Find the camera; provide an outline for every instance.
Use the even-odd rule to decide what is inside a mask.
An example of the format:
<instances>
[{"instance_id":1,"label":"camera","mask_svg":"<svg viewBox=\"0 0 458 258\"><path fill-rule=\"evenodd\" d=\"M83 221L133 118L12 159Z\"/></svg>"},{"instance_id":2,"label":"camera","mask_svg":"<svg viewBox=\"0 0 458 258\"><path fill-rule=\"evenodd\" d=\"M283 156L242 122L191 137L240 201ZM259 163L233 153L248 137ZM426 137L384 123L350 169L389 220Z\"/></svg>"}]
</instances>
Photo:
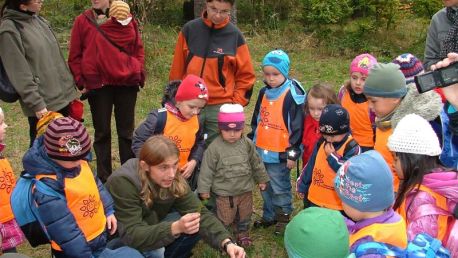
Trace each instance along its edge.
<instances>
[{"instance_id":1,"label":"camera","mask_svg":"<svg viewBox=\"0 0 458 258\"><path fill-rule=\"evenodd\" d=\"M419 93L423 93L431 90L437 87L442 88L454 84L458 83L458 62L455 62L446 67L441 68L436 70L425 73L414 77L415 82L417 89Z\"/></svg>"}]
</instances>

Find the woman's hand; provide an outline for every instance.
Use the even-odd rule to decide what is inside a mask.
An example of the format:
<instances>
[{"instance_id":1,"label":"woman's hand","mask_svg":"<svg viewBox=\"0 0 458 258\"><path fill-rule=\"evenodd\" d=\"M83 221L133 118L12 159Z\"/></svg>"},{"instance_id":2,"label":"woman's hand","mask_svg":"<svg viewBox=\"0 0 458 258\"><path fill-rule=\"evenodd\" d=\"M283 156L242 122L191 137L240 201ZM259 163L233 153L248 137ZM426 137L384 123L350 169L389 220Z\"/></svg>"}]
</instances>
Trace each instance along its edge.
<instances>
[{"instance_id":1,"label":"woman's hand","mask_svg":"<svg viewBox=\"0 0 458 258\"><path fill-rule=\"evenodd\" d=\"M194 234L198 232L199 231L200 223L200 213L188 213L180 218L179 220L172 223L171 227L172 235L178 235L182 233L189 234Z\"/></svg>"},{"instance_id":2,"label":"woman's hand","mask_svg":"<svg viewBox=\"0 0 458 258\"><path fill-rule=\"evenodd\" d=\"M181 168L180 168L182 175L185 179L188 179L192 174L193 173L197 163L195 160L190 160Z\"/></svg>"},{"instance_id":3,"label":"woman's hand","mask_svg":"<svg viewBox=\"0 0 458 258\"><path fill-rule=\"evenodd\" d=\"M37 118L40 119L48 112L47 108L45 108L39 111L35 112Z\"/></svg>"},{"instance_id":4,"label":"woman's hand","mask_svg":"<svg viewBox=\"0 0 458 258\"><path fill-rule=\"evenodd\" d=\"M109 234L112 235L116 232L117 228L117 220L114 214L112 214L106 217L106 219L107 227L109 231Z\"/></svg>"},{"instance_id":5,"label":"woman's hand","mask_svg":"<svg viewBox=\"0 0 458 258\"><path fill-rule=\"evenodd\" d=\"M452 105L457 109L458 109L458 84L454 84L443 88L441 88L444 95L448 102ZM445 67L449 66L451 63L456 62L458 61L458 53L449 53L446 58L431 66L431 69L434 70Z\"/></svg>"}]
</instances>

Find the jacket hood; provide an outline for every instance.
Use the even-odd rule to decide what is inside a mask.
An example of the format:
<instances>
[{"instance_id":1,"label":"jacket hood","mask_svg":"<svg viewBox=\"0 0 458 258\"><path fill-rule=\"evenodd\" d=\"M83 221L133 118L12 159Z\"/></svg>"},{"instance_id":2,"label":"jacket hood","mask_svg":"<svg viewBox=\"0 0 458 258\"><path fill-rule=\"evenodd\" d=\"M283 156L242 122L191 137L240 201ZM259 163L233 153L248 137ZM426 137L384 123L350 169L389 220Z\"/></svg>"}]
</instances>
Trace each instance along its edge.
<instances>
[{"instance_id":1,"label":"jacket hood","mask_svg":"<svg viewBox=\"0 0 458 258\"><path fill-rule=\"evenodd\" d=\"M24 12L22 12L6 8L8 9L5 9L2 19L2 21L6 19L12 19L18 21L26 21L31 19L36 15L31 15Z\"/></svg>"},{"instance_id":2,"label":"jacket hood","mask_svg":"<svg viewBox=\"0 0 458 258\"><path fill-rule=\"evenodd\" d=\"M397 124L405 115L414 113L422 117L428 121L431 121L438 117L443 107L441 100L440 95L433 91L426 92L421 94L416 90L415 84L412 83L407 86L408 87L408 91L401 103L396 110L391 119L392 128L395 128Z\"/></svg>"},{"instance_id":3,"label":"jacket hood","mask_svg":"<svg viewBox=\"0 0 458 258\"><path fill-rule=\"evenodd\" d=\"M436 170L424 176L422 184L426 186L432 190L444 196L448 199L458 204L458 173L454 171Z\"/></svg>"}]
</instances>

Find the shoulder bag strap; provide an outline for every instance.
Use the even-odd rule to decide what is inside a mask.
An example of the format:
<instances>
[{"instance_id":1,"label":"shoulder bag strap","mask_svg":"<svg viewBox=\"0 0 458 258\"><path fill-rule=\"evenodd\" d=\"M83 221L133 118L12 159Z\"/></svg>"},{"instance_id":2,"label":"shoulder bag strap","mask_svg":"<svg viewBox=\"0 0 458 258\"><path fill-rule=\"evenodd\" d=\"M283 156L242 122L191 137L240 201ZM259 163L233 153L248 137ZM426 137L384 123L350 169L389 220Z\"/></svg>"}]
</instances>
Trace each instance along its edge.
<instances>
[{"instance_id":1,"label":"shoulder bag strap","mask_svg":"<svg viewBox=\"0 0 458 258\"><path fill-rule=\"evenodd\" d=\"M84 13L83 14L97 30L106 40L120 51L130 56L130 54L123 48L110 39L106 34L99 26L95 20L89 17Z\"/></svg>"}]
</instances>

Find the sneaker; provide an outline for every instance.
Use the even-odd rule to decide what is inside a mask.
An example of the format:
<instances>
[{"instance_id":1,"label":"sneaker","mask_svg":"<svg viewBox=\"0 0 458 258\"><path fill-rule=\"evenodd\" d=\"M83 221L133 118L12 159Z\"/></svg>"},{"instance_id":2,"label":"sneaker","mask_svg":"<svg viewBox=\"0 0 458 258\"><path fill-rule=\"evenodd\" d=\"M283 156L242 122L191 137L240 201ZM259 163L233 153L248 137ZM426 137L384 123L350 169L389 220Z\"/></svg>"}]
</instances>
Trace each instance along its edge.
<instances>
[{"instance_id":1,"label":"sneaker","mask_svg":"<svg viewBox=\"0 0 458 258\"><path fill-rule=\"evenodd\" d=\"M271 221L264 220L263 218L259 220L256 220L253 225L254 228L259 228L261 227L266 228L276 224L276 221L275 220Z\"/></svg>"}]
</instances>

